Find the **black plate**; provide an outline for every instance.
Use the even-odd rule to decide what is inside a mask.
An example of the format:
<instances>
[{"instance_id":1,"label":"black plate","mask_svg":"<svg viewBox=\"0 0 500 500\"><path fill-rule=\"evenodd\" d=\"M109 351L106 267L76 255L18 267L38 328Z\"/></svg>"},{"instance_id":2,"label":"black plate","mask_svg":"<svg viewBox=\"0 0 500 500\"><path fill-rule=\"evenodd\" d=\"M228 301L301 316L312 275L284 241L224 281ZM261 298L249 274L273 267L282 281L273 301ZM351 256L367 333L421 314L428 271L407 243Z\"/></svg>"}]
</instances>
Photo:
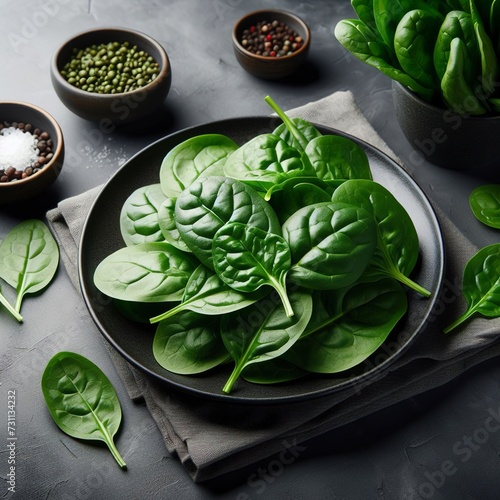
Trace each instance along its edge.
<instances>
[{"instance_id":1,"label":"black plate","mask_svg":"<svg viewBox=\"0 0 500 500\"><path fill-rule=\"evenodd\" d=\"M389 189L406 209L414 221L420 240L421 260L412 277L432 293L431 299L425 299L410 291L408 313L377 352L359 366L345 372L331 376L315 375L290 383L277 385L258 385L239 380L230 395L223 394L221 390L232 368L228 365L198 376L186 376L170 373L157 363L152 352L154 326L137 324L125 319L110 301L97 290L93 282L93 274L98 264L108 255L124 245L119 229L119 216L122 205L130 194L139 187L159 182L159 171L162 160L171 148L190 137L207 133L225 134L241 144L260 133L270 132L281 123L277 118L263 117L247 117L220 121L190 128L173 134L155 142L131 158L106 184L91 208L84 227L80 246L79 263L81 288L88 308L101 333L121 355L133 365L173 388L222 401L249 403L282 403L324 396L351 385L365 384L370 377L377 377L402 353L406 350L422 330L434 306L442 283L444 271L444 248L438 220L425 194L410 176L396 163L380 151L358 139L332 129L318 126L320 132L345 136L357 142L368 155L374 179Z\"/></svg>"}]
</instances>

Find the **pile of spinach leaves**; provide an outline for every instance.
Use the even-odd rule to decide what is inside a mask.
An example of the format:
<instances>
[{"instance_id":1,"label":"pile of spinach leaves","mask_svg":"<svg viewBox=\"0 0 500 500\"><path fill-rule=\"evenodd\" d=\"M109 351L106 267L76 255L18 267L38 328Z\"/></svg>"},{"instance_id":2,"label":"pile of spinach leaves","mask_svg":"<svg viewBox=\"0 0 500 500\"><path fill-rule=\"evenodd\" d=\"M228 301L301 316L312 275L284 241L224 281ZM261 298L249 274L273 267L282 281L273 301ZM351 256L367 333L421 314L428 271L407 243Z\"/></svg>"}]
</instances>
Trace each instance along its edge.
<instances>
[{"instance_id":1,"label":"pile of spinach leaves","mask_svg":"<svg viewBox=\"0 0 500 500\"><path fill-rule=\"evenodd\" d=\"M355 142L338 135L323 135L313 124L298 118L290 119L269 96L264 99L284 122L271 133L261 133L240 146L226 136L215 134L199 135L181 143L167 153L160 168L158 183L137 189L129 196L121 210L120 226L125 245L100 262L93 277L98 290L114 299L125 314L137 321L142 303L144 321L157 325L153 345L154 358L167 370L181 374L198 374L230 361L235 366L222 391L229 394L239 376L251 382L267 384L293 380L308 373L334 373L352 368L370 356L383 342L408 309L407 286L427 298L431 294L409 277L419 257L419 240L411 218L391 192L373 179L365 151Z\"/></svg>"},{"instance_id":2,"label":"pile of spinach leaves","mask_svg":"<svg viewBox=\"0 0 500 500\"><path fill-rule=\"evenodd\" d=\"M500 111L500 96L495 85L498 80L500 53L500 0L352 0L351 4L358 18L341 20L334 28L335 38L355 57L405 86L427 101L450 109L461 114L481 115Z\"/></svg>"}]
</instances>

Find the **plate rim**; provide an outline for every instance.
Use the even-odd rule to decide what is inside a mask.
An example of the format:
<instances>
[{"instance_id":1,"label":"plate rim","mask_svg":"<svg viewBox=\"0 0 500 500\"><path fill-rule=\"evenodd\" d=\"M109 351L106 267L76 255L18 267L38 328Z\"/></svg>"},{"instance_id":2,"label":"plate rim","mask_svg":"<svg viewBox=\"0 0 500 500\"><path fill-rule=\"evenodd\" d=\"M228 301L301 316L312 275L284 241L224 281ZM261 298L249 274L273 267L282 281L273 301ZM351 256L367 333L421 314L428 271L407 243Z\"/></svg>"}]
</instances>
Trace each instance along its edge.
<instances>
[{"instance_id":1,"label":"plate rim","mask_svg":"<svg viewBox=\"0 0 500 500\"><path fill-rule=\"evenodd\" d=\"M343 381L338 384L303 394L269 398L265 397L248 397L243 394L229 394L208 392L181 384L163 377L137 360L122 348L109 333L96 315L83 275L82 263L84 259L85 237L96 206L114 181L129 164L145 153L161 143L202 128L235 122L269 120L276 117L268 115L249 115L245 116L221 119L189 126L166 135L155 140L138 151L125 161L102 186L91 204L83 225L79 241L77 260L79 286L87 309L95 325L104 338L125 361L168 388L206 400L228 403L263 405L264 406L299 402L326 397L343 390L360 385L365 387L364 383L368 379L378 380L384 377L392 364L408 350L425 327L438 301L445 277L446 261L445 247L441 225L437 213L432 204L429 197L410 173L400 164L379 148L360 138L338 129L312 121L307 120L320 130L345 137L374 152L385 162L389 163L401 172L402 176L415 187L420 198L432 216L431 222L439 236L436 243L440 259L435 264L438 270L438 284L430 299L432 303L425 316L412 333L402 348L369 370L356 376L352 379Z\"/></svg>"}]
</instances>

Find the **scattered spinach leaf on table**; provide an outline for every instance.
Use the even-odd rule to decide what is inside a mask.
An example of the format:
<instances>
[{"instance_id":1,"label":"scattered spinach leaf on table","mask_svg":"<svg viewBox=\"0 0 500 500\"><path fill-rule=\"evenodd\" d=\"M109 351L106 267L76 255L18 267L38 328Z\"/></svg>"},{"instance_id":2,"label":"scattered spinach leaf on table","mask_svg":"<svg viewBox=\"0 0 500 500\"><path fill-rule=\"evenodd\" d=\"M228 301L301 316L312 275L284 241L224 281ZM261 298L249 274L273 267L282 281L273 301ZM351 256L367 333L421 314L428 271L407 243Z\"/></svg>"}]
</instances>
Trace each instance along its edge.
<instances>
[{"instance_id":1,"label":"scattered spinach leaf on table","mask_svg":"<svg viewBox=\"0 0 500 500\"><path fill-rule=\"evenodd\" d=\"M489 184L480 186L474 189L469 196L469 204L474 215L479 221L488 226L495 228L500 229L500 185L496 184Z\"/></svg>"},{"instance_id":2,"label":"scattered spinach leaf on table","mask_svg":"<svg viewBox=\"0 0 500 500\"><path fill-rule=\"evenodd\" d=\"M500 244L496 243L482 248L469 260L465 267L463 275L462 290L467 303L467 310L459 317L444 329L444 333L448 333L456 328L475 314L480 314L487 317L500 317Z\"/></svg>"},{"instance_id":3,"label":"scattered spinach leaf on table","mask_svg":"<svg viewBox=\"0 0 500 500\"><path fill-rule=\"evenodd\" d=\"M114 387L104 373L93 362L78 354L70 352L59 352L50 359L42 375L41 386L44 398L51 416L59 428L68 435L79 439L98 440L105 442L120 467L125 468L126 464L115 445L114 437L120 426L122 415L120 403Z\"/></svg>"},{"instance_id":4,"label":"scattered spinach leaf on table","mask_svg":"<svg viewBox=\"0 0 500 500\"><path fill-rule=\"evenodd\" d=\"M0 301L18 321L23 321L20 313L23 300L27 294L32 294L42 291L52 280L57 270L59 262L59 248L49 229L43 221L36 219L31 219L22 222L10 230L0 245L0 278L16 290L17 296L15 306L9 306L7 301L3 295Z\"/></svg>"}]
</instances>

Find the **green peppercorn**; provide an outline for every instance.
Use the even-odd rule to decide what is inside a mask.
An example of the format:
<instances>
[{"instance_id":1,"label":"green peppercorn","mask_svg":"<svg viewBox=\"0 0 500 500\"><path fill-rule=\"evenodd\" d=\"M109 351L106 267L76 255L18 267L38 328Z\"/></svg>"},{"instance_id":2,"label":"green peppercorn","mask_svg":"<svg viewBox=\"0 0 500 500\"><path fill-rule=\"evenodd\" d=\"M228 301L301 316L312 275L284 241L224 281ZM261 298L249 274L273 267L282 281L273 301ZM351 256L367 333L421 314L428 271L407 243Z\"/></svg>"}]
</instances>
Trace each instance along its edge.
<instances>
[{"instance_id":1,"label":"green peppercorn","mask_svg":"<svg viewBox=\"0 0 500 500\"><path fill-rule=\"evenodd\" d=\"M83 90L98 93L119 93L134 90L148 84L158 76L159 66L149 54L128 42L119 43L115 41L103 44L93 45L86 48L80 48L74 49L71 58L61 71L61 75L71 84Z\"/></svg>"}]
</instances>

